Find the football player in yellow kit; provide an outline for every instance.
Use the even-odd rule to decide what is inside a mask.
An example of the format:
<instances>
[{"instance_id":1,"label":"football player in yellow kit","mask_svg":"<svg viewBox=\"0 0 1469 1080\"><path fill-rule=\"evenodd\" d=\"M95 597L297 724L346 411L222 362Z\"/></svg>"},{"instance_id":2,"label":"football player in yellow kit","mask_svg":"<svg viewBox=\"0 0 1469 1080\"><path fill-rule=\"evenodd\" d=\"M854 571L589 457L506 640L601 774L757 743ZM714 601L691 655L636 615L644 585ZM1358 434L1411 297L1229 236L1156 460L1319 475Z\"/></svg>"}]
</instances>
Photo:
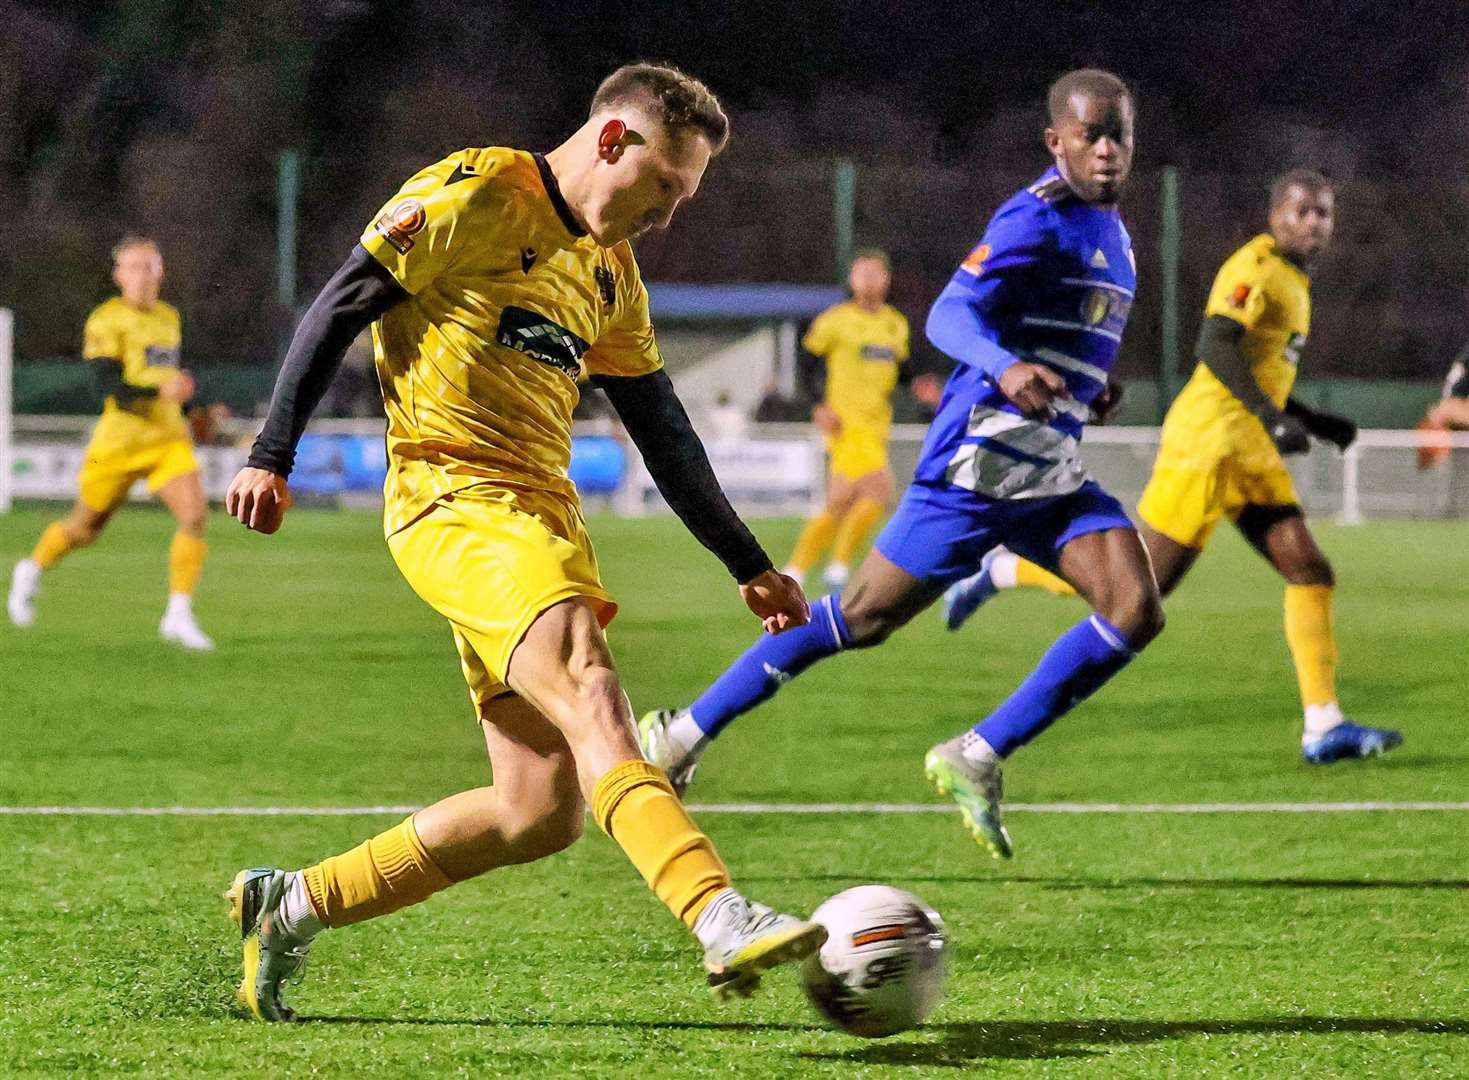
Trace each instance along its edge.
<instances>
[{"instance_id":1,"label":"football player in yellow kit","mask_svg":"<svg viewBox=\"0 0 1469 1080\"><path fill-rule=\"evenodd\" d=\"M1312 435L1345 450L1357 437L1354 422L1309 407L1290 396L1310 324L1310 266L1333 235L1335 192L1320 173L1295 169L1271 185L1269 232L1255 237L1224 261L1210 292L1197 348L1199 364L1165 417L1158 456L1137 510L1157 580L1165 597L1176 588L1205 547L1221 518L1228 517L1285 581L1285 635L1296 668L1304 716L1301 754L1308 763L1320 764L1381 754L1401 744L1399 732L1355 724L1344 716L1337 700L1332 567L1310 530L1282 455L1307 452ZM1073 591L1064 581L1008 552L1000 552L975 576L953 586L944 601L948 627L956 630L996 589L1032 585L1060 594Z\"/></svg>"},{"instance_id":2,"label":"football player in yellow kit","mask_svg":"<svg viewBox=\"0 0 1469 1080\"><path fill-rule=\"evenodd\" d=\"M826 938L820 926L747 901L660 771L645 761L603 631L617 607L602 583L568 470L572 409L585 376L606 391L673 510L734 575L745 602L772 633L807 621L810 611L798 585L778 572L726 501L662 364L649 319L648 298L628 240L668 223L727 139L727 119L707 87L673 68L632 64L613 73L596 92L588 119L566 142L544 155L503 148L463 150L416 174L386 206L304 316L282 367L267 422L227 497L227 509L250 528L269 533L281 525L296 442L350 341L370 322L388 421L385 529L393 559L414 590L449 621L492 766L494 785L451 795L348 852L295 872L264 868L241 871L227 893L245 945L243 999L262 1020L290 1019L280 993L318 932L389 913L491 869L553 855L578 838L587 806L668 908L702 943L710 983L719 997L753 992L763 969L810 955Z\"/></svg>"},{"instance_id":3,"label":"football player in yellow kit","mask_svg":"<svg viewBox=\"0 0 1469 1080\"><path fill-rule=\"evenodd\" d=\"M902 377L909 354L909 330L906 318L886 301L891 278L888 256L878 249L858 251L849 269L850 298L823 311L812 323L801 344L813 362L804 364L806 391L816 403L811 418L824 435L829 458L829 482L826 506L805 525L784 572L800 582L830 546L832 553L823 581L835 591L845 586L852 557L892 501L895 489L887 454L887 439L892 420L891 395Z\"/></svg>"},{"instance_id":4,"label":"football player in yellow kit","mask_svg":"<svg viewBox=\"0 0 1469 1080\"><path fill-rule=\"evenodd\" d=\"M137 479L146 479L149 490L172 512L178 525L169 552L170 597L159 629L163 639L193 650L210 650L214 642L196 624L191 600L200 577L207 548L203 538L207 513L197 459L180 408L194 393L194 379L179 367L181 335L178 310L160 299L164 263L154 240L131 235L115 246L113 276L120 294L95 308L85 324L83 353L106 400L78 477L78 499L66 518L48 525L31 555L15 566L7 606L10 621L21 628L33 625L40 577L68 553L95 542Z\"/></svg>"}]
</instances>

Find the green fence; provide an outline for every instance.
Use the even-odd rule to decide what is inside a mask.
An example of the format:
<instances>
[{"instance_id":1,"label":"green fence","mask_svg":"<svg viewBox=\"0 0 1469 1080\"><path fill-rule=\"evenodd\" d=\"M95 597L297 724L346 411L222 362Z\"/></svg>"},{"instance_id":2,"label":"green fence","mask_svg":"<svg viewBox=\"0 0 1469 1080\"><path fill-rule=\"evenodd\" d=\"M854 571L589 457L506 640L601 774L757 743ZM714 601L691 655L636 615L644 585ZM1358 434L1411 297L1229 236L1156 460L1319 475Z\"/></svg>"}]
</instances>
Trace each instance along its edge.
<instances>
[{"instance_id":1,"label":"green fence","mask_svg":"<svg viewBox=\"0 0 1469 1080\"><path fill-rule=\"evenodd\" d=\"M1302 379L1295 393L1308 403L1350 416L1365 428L1414 428L1429 404L1438 399L1440 387L1438 383L1380 380ZM21 414L89 414L101 408L86 365L77 359L19 362L15 369L15 410ZM270 396L274 374L272 368L206 367L196 370L199 387L196 400L204 403L225 402L237 415L255 415ZM1134 379L1125 381L1126 395L1116 423L1135 425L1156 425L1162 412L1163 393L1156 380Z\"/></svg>"}]
</instances>

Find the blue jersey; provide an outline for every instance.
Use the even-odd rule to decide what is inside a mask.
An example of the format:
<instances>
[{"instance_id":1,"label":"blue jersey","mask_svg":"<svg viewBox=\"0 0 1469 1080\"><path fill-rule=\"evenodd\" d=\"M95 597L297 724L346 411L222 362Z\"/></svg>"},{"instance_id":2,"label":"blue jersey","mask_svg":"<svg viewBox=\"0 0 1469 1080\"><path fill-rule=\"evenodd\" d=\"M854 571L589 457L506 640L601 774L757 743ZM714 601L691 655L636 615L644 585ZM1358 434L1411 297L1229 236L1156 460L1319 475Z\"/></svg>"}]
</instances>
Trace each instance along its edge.
<instances>
[{"instance_id":1,"label":"blue jersey","mask_svg":"<svg viewBox=\"0 0 1469 1080\"><path fill-rule=\"evenodd\" d=\"M1078 199L1054 168L1006 202L991 220L980 243L961 265L931 308L925 332L933 344L958 361L922 450L914 482L936 488L960 488L989 498L1018 499L1065 495L1079 490L1089 477L1077 458L1083 430L1114 366L1136 290L1135 266L1130 238L1115 207L1090 205ZM997 388L999 374L1016 361L1043 364L1065 377L1071 397L1055 401L1049 419L1029 420Z\"/></svg>"}]
</instances>

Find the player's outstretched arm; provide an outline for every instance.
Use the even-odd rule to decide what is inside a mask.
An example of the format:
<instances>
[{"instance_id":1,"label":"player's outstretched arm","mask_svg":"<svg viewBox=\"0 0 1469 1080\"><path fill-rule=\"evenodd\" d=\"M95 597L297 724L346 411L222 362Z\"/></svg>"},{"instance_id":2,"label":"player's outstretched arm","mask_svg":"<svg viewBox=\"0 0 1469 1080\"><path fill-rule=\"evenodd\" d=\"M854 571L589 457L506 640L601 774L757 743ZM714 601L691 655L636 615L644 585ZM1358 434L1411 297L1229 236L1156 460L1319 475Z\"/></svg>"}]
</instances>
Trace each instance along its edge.
<instances>
[{"instance_id":1,"label":"player's outstretched arm","mask_svg":"<svg viewBox=\"0 0 1469 1080\"><path fill-rule=\"evenodd\" d=\"M233 480L226 495L226 511L253 530L269 533L276 531L289 504L285 481L293 467L296 447L311 415L328 388L348 347L367 326L408 295L386 269L359 244L320 292L299 324L278 375L267 418L253 445L247 465Z\"/></svg>"},{"instance_id":2,"label":"player's outstretched arm","mask_svg":"<svg viewBox=\"0 0 1469 1080\"><path fill-rule=\"evenodd\" d=\"M774 570L770 558L733 509L719 485L705 451L665 371L661 370L634 377L594 376L593 383L607 395L640 453L661 494L692 534L721 560L740 586L742 599L770 633L809 622L809 607L798 584Z\"/></svg>"},{"instance_id":3,"label":"player's outstretched arm","mask_svg":"<svg viewBox=\"0 0 1469 1080\"><path fill-rule=\"evenodd\" d=\"M1282 454L1305 453L1309 448L1309 430L1301 421L1278 408L1260 387L1254 376L1248 359L1239 346L1246 329L1243 325L1225 316L1211 315L1205 319L1201 328L1196 351L1199 359L1244 406L1259 419Z\"/></svg>"},{"instance_id":4,"label":"player's outstretched arm","mask_svg":"<svg viewBox=\"0 0 1469 1080\"><path fill-rule=\"evenodd\" d=\"M1300 421L1312 436L1332 443L1344 452L1357 439L1358 425L1350 419L1330 412L1316 409L1292 397L1287 399L1284 412Z\"/></svg>"}]
</instances>

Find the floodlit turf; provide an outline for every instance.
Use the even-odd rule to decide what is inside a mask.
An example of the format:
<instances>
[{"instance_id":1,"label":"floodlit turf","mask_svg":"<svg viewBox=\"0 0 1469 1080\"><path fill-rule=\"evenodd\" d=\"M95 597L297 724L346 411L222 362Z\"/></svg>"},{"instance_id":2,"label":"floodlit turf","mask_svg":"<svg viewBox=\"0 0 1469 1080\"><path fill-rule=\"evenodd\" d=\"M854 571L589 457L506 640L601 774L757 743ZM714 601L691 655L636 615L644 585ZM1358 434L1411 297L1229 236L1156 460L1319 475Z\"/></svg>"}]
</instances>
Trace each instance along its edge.
<instances>
[{"instance_id":1,"label":"floodlit turf","mask_svg":"<svg viewBox=\"0 0 1469 1080\"><path fill-rule=\"evenodd\" d=\"M947 815L709 815L704 822L751 895L801 909L848 885L877 879L916 891L946 916L952 938L950 993L924 1029L869 1044L825 1029L784 971L755 1000L718 1008L704 993L696 950L599 834L549 863L492 874L409 912L322 938L294 1001L311 1022L277 1030L241 1020L230 998L238 957L218 894L243 864L299 864L350 846L392 818L0 818L0 1074L471 1076L593 1074L785 1076L1063 1075L1448 1076L1469 1074L1468 813L1405 812L1320 815L1099 816L1011 815L1017 859L992 863ZM199 616L221 647L213 656L186 655L157 643L169 519L144 510L120 515L103 541L48 575L32 632L0 628L0 804L348 806L424 802L488 778L446 628L398 579L372 515L296 511L279 537L257 538L216 517ZM1223 535L1172 604L1166 635L1116 683L1017 757L1006 775L1011 799L1027 802L1403 801L1469 799L1464 667L1469 551L1461 525L1384 524L1319 531L1338 568L1343 703L1359 721L1402 727L1408 743L1388 759L1321 770L1299 764L1293 676L1280 634L1280 587L1235 537ZM1081 610L1074 601L1010 593L952 637L929 615L878 651L829 661L734 728L709 755L693 792L698 802L919 802L933 799L921 777L922 750L985 712ZM757 630L718 565L671 522L592 521L607 581L624 606L611 638L637 708L686 702ZM29 508L0 519L4 569L33 543L46 515ZM760 533L782 555L796 523L769 522Z\"/></svg>"}]
</instances>

